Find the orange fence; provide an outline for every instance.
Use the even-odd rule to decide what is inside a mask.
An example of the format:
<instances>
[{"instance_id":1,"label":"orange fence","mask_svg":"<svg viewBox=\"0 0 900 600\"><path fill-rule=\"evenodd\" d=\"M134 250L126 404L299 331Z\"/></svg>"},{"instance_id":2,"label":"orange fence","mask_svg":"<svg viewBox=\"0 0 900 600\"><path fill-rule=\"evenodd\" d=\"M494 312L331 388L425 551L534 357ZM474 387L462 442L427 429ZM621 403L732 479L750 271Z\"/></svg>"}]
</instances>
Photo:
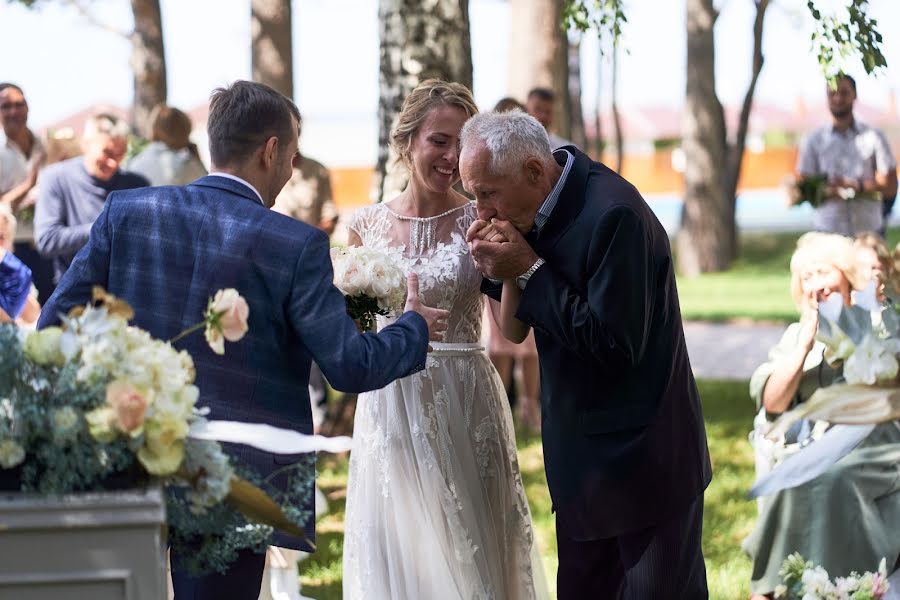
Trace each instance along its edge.
<instances>
[{"instance_id":1,"label":"orange fence","mask_svg":"<svg viewBox=\"0 0 900 600\"><path fill-rule=\"evenodd\" d=\"M672 167L672 151L666 150L650 155L628 155L623 162L623 176L636 186L642 194L677 193L682 189L682 175ZM743 158L740 188L768 188L779 187L786 176L793 173L796 162L797 148L767 150L761 153L746 152ZM371 190L374 171L369 167L355 168L336 168L331 170L334 198L340 208L350 209L371 203ZM614 161L609 157L609 165Z\"/></svg>"}]
</instances>

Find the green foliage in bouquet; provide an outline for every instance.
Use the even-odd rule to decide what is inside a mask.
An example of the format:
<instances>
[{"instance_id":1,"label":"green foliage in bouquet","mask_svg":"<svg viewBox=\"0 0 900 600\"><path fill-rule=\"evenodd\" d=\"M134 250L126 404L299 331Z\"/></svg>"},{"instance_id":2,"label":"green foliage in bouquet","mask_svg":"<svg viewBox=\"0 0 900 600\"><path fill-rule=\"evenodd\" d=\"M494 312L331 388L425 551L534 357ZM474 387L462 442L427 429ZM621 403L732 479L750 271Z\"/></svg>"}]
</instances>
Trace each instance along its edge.
<instances>
[{"instance_id":1,"label":"green foliage in bouquet","mask_svg":"<svg viewBox=\"0 0 900 600\"><path fill-rule=\"evenodd\" d=\"M230 564L236 559L239 550L247 549L260 553L271 543L273 525L249 520L240 510L236 510L231 500L200 510L190 498L189 488L173 488L167 490L166 500L169 528L169 543L185 559L184 567L191 573L225 572ZM304 508L311 502L314 492L314 477L308 476L315 470L315 455L302 457L297 463L284 467L288 480L287 492L283 492L271 486L250 469L238 466L241 480L267 493L271 500L280 504L284 517L297 528L293 532L303 538L302 526L315 515Z\"/></svg>"},{"instance_id":2,"label":"green foliage in bouquet","mask_svg":"<svg viewBox=\"0 0 900 600\"><path fill-rule=\"evenodd\" d=\"M825 201L825 193L827 185L827 177L823 175L812 175L799 178L794 185L794 190L792 196L793 201L792 204L799 205L805 202L809 203L814 208L819 206Z\"/></svg>"},{"instance_id":3,"label":"green foliage in bouquet","mask_svg":"<svg viewBox=\"0 0 900 600\"><path fill-rule=\"evenodd\" d=\"M364 332L374 330L375 320L377 315L387 316L391 312L386 309L381 308L377 300L365 294L361 293L354 296L345 296L348 314L359 323L360 329Z\"/></svg>"}]
</instances>

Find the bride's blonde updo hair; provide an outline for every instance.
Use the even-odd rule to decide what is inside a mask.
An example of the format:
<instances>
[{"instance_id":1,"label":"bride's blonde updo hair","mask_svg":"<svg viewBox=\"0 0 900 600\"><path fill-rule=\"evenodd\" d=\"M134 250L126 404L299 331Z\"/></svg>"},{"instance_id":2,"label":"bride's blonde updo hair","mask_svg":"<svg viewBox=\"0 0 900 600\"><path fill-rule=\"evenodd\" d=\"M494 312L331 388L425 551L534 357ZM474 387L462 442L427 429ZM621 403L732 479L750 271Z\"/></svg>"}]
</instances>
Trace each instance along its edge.
<instances>
[{"instance_id":1,"label":"bride's blonde updo hair","mask_svg":"<svg viewBox=\"0 0 900 600\"><path fill-rule=\"evenodd\" d=\"M838 234L815 232L810 232L801 236L798 240L796 250L792 256L790 265L791 273L791 294L796 306L803 307L803 297L801 273L804 268L811 263L818 262L830 264L839 270L846 279L853 290L863 290L868 283L867 277L860 269L858 263L856 249L851 239Z\"/></svg>"},{"instance_id":2,"label":"bride's blonde updo hair","mask_svg":"<svg viewBox=\"0 0 900 600\"><path fill-rule=\"evenodd\" d=\"M475 115L478 111L470 90L462 84L435 79L429 79L420 83L404 100L397 122L390 135L390 143L400 160L406 165L410 165L410 150L413 139L432 108L439 106L451 106L459 108L469 117Z\"/></svg>"}]
</instances>

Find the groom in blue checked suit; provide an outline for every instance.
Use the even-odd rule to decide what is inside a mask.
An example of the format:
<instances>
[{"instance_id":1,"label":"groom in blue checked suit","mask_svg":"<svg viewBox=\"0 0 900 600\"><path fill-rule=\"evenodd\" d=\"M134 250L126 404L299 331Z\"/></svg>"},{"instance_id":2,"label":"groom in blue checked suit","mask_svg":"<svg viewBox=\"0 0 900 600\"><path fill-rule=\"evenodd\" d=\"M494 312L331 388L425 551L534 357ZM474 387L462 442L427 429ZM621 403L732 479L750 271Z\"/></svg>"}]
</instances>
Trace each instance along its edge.
<instances>
[{"instance_id":1,"label":"groom in blue checked suit","mask_svg":"<svg viewBox=\"0 0 900 600\"><path fill-rule=\"evenodd\" d=\"M129 302L135 310L135 324L160 339L170 339L202 317L209 297L222 288L236 288L250 306L249 331L241 341L227 345L224 356L217 356L206 347L202 335L190 336L177 345L191 353L196 367L201 406L209 406L211 418L256 422L312 433L312 420L307 388L311 361L315 359L331 384L341 391L358 392L376 389L423 368L429 340L446 328L446 311L424 307L418 300L417 283L411 279L406 311L398 321L377 334L359 334L346 309L342 295L333 285L327 236L319 230L269 210L292 173L292 161L297 155L299 110L288 98L261 84L241 81L212 93L208 125L212 165L211 174L187 186L146 188L111 194L92 229L88 244L79 252L44 309L38 327L50 326L69 310L90 300L92 286L98 285ZM175 599L257 599L266 555L246 551L227 573L191 578L177 553L172 558ZM236 452L265 476L298 459L242 447ZM275 545L310 551L311 547L302 540L276 532ZM314 539L314 519L307 524L307 538Z\"/></svg>"}]
</instances>

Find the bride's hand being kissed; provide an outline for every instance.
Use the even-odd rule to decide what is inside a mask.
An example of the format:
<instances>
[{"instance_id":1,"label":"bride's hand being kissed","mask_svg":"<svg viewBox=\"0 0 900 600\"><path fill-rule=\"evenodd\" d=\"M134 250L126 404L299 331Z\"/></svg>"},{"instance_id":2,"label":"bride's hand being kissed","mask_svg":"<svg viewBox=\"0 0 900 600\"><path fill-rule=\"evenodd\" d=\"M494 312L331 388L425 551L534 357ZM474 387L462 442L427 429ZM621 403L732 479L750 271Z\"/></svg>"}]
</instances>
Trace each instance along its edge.
<instances>
[{"instance_id":1,"label":"bride's hand being kissed","mask_svg":"<svg viewBox=\"0 0 900 600\"><path fill-rule=\"evenodd\" d=\"M466 239L469 244L476 240L480 240L498 243L507 242L507 237L492 223L479 219L472 222L467 232Z\"/></svg>"}]
</instances>

